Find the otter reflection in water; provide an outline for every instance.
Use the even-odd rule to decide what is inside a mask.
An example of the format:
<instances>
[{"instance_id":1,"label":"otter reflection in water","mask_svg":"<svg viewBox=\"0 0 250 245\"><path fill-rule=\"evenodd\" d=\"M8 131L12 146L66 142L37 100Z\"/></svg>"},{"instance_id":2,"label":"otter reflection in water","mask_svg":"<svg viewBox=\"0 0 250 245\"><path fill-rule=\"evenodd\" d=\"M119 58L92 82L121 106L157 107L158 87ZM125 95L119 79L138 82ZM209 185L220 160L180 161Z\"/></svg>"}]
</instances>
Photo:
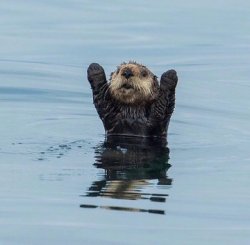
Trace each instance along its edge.
<instances>
[{"instance_id":1,"label":"otter reflection in water","mask_svg":"<svg viewBox=\"0 0 250 245\"><path fill-rule=\"evenodd\" d=\"M96 205L82 204L81 208L102 208L115 210L132 211L145 212L163 214L166 212L162 209L157 208L133 207L132 204L138 207L138 203L131 201L134 200L148 200L153 202L164 203L168 195L166 192L166 188L162 188L162 186L169 187L173 181L165 175L171 165L168 163L169 155L169 150L166 146L166 140L157 138L153 139L145 138L113 136L108 136L105 142L96 147L95 153L96 155L96 160L94 164L97 168L103 169L104 173L101 180L94 181L84 197L92 197L101 198L102 204L106 199L102 199L104 198L121 199L130 200L131 204L129 207L112 205ZM148 205L152 207L152 203L147 202ZM153 187L153 191L144 191L148 189L152 190Z\"/></svg>"}]
</instances>

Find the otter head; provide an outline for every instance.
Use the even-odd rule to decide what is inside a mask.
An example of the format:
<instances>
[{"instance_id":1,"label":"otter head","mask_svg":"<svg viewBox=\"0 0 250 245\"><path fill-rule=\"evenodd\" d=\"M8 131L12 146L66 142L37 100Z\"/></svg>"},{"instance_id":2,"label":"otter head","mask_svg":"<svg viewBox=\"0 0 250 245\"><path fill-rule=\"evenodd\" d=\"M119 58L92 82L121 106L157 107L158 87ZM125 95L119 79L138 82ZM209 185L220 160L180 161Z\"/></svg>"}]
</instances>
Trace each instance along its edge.
<instances>
[{"instance_id":1,"label":"otter head","mask_svg":"<svg viewBox=\"0 0 250 245\"><path fill-rule=\"evenodd\" d=\"M110 84L110 91L112 96L117 100L122 103L129 104L142 104L149 103L155 100L158 94L158 90L159 86L158 83L157 78L149 69L142 65L138 64L134 62L130 62L128 63L124 63L119 66L115 72L111 73Z\"/></svg>"}]
</instances>

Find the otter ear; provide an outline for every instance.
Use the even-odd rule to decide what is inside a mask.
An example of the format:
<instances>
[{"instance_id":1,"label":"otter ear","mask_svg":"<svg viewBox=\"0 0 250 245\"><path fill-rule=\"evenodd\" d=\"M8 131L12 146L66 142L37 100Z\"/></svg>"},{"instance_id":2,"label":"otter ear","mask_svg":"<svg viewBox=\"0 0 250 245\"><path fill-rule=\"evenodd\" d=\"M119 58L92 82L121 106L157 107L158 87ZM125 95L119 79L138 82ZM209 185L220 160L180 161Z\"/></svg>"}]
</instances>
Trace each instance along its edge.
<instances>
[{"instance_id":1,"label":"otter ear","mask_svg":"<svg viewBox=\"0 0 250 245\"><path fill-rule=\"evenodd\" d=\"M177 74L175 70L170 70L168 71L163 73L161 77L160 83L160 87L164 90L175 90L178 80Z\"/></svg>"},{"instance_id":2,"label":"otter ear","mask_svg":"<svg viewBox=\"0 0 250 245\"><path fill-rule=\"evenodd\" d=\"M103 67L96 63L91 63L93 64L90 64L87 70L87 76L93 90L94 89L95 89L101 85L107 82L105 72L103 68Z\"/></svg>"}]
</instances>

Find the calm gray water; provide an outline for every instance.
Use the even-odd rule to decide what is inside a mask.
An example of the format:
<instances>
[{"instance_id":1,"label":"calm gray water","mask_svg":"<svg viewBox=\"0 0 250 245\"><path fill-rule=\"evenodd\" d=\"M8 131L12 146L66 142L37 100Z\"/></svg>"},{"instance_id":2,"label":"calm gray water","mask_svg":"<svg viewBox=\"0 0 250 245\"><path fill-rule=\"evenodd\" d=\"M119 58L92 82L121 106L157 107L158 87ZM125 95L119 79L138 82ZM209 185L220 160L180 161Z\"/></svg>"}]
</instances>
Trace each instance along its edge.
<instances>
[{"instance_id":1,"label":"calm gray water","mask_svg":"<svg viewBox=\"0 0 250 245\"><path fill-rule=\"evenodd\" d=\"M250 84L250 3L246 1L178 1L110 1L96 2L88 0L11 0L0 2L0 139L0 244L179 244L250 244L250 156L249 152L250 126ZM112 148L106 142L103 127L92 103L91 90L86 78L86 69L91 62L98 62L103 65L108 75L120 62L134 60L145 64L158 76L168 69L175 68L179 75L176 109L169 128L168 145L158 145L145 146L140 143L131 146L127 141L116 148Z\"/></svg>"}]
</instances>

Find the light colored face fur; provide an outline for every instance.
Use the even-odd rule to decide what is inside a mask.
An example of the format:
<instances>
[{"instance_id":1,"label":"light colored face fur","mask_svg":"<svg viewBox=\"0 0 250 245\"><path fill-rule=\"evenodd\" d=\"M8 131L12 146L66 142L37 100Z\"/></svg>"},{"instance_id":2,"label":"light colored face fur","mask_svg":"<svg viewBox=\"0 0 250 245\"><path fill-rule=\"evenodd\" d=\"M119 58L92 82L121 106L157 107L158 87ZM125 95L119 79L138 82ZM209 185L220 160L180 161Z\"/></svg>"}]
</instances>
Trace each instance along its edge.
<instances>
[{"instance_id":1,"label":"light colored face fur","mask_svg":"<svg viewBox=\"0 0 250 245\"><path fill-rule=\"evenodd\" d=\"M147 103L152 101L157 97L159 85L158 84L157 77L150 71L144 66L133 62L124 63L119 66L116 71L111 74L110 83L110 91L112 96L117 100L123 103L128 104L138 104Z\"/></svg>"}]
</instances>

